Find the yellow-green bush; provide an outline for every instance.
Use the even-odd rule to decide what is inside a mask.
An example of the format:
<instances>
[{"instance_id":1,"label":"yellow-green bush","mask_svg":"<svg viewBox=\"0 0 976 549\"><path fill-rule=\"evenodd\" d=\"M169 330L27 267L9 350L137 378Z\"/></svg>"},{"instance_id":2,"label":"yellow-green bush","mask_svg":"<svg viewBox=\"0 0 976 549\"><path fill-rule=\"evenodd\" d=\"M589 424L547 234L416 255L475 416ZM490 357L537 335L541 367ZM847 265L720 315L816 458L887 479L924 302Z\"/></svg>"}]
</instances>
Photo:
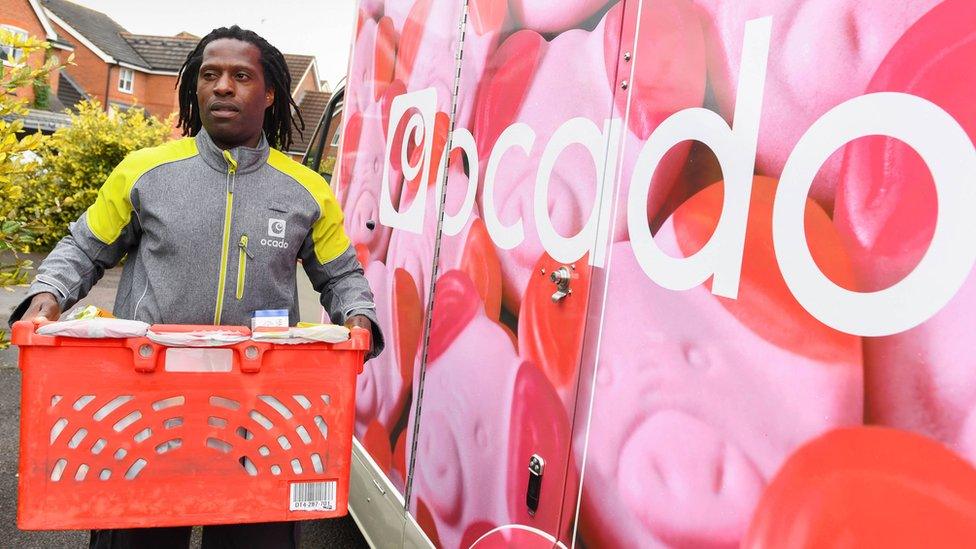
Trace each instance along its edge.
<instances>
[{"instance_id":1,"label":"yellow-green bush","mask_svg":"<svg viewBox=\"0 0 976 549\"><path fill-rule=\"evenodd\" d=\"M113 109L106 113L98 102L84 102L78 105L78 113L71 115L71 125L58 130L46 140L40 150L41 161L35 175L23 191L21 211L37 228L37 235L31 249L40 250L49 249L67 234L69 223L73 222L94 202L98 190L112 171L127 154L136 150L161 144L170 137L173 124L172 116L162 121L138 108L121 111Z\"/></svg>"},{"instance_id":2,"label":"yellow-green bush","mask_svg":"<svg viewBox=\"0 0 976 549\"><path fill-rule=\"evenodd\" d=\"M28 101L23 98L18 98L15 94L17 90L46 84L51 71L58 67L57 59L50 58L43 65L31 67L27 62L33 53L49 48L48 44L33 38L23 38L0 28L0 44L10 45L22 51L19 61L11 63L0 63L0 286L24 283L31 263L19 258L18 254L27 252L32 240L31 226L22 218L19 208L24 199L24 184L35 169L35 164L30 159L30 153L40 151L45 139L41 134L23 135L23 124L21 118L28 114Z\"/></svg>"},{"instance_id":3,"label":"yellow-green bush","mask_svg":"<svg viewBox=\"0 0 976 549\"><path fill-rule=\"evenodd\" d=\"M20 218L18 208L24 196L23 181L35 168L28 158L29 153L40 148L44 139L40 134L18 137L23 131L23 123L18 118L25 116L28 111L27 101L16 97L15 92L19 89L46 84L50 71L58 67L57 60L52 58L39 67L32 67L26 64L32 53L49 48L47 44L33 38L22 38L0 28L0 44L10 45L22 51L21 61L8 64L0 63L0 286L25 283L31 266L29 261L20 258L18 254L26 252L33 238L29 225ZM4 331L0 328L0 350L8 345Z\"/></svg>"}]
</instances>

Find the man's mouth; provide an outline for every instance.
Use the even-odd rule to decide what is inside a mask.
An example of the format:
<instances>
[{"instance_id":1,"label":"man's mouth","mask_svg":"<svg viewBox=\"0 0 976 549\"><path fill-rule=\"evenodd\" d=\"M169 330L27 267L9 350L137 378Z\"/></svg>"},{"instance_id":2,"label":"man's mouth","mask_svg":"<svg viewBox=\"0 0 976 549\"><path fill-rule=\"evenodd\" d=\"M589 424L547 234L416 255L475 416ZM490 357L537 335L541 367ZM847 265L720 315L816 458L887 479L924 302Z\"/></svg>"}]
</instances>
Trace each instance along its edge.
<instances>
[{"instance_id":1,"label":"man's mouth","mask_svg":"<svg viewBox=\"0 0 976 549\"><path fill-rule=\"evenodd\" d=\"M209 110L211 114L214 118L225 119L235 117L240 111L237 106L229 103L216 102L210 105Z\"/></svg>"}]
</instances>

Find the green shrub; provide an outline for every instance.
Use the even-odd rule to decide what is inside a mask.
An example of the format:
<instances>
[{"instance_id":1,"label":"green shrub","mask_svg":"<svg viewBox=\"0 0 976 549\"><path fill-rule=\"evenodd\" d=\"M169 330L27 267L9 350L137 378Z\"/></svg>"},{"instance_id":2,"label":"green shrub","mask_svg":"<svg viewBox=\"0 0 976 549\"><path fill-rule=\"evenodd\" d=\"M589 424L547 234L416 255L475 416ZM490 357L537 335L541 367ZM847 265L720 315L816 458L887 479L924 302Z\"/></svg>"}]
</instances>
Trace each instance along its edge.
<instances>
[{"instance_id":1,"label":"green shrub","mask_svg":"<svg viewBox=\"0 0 976 549\"><path fill-rule=\"evenodd\" d=\"M0 63L0 287L27 282L31 263L18 255L27 252L33 238L30 224L23 221L19 208L24 196L24 181L36 170L36 164L30 161L30 152L41 149L45 138L39 134L20 136L23 132L23 122L17 118L25 116L28 111L27 100L16 97L15 92L19 89L46 83L50 72L58 68L58 61L52 58L40 67L31 67L26 63L33 53L49 48L48 44L33 38L22 38L0 28L0 44L11 45L23 51L20 61L7 65ZM6 334L0 329L0 349L7 346Z\"/></svg>"},{"instance_id":2,"label":"green shrub","mask_svg":"<svg viewBox=\"0 0 976 549\"><path fill-rule=\"evenodd\" d=\"M33 107L36 109L45 110L49 108L50 104L50 96L51 88L50 84L46 82L40 83L35 82L33 86L35 97Z\"/></svg>"},{"instance_id":3,"label":"green shrub","mask_svg":"<svg viewBox=\"0 0 976 549\"><path fill-rule=\"evenodd\" d=\"M71 125L58 130L46 140L40 151L41 162L31 183L25 186L22 211L38 230L32 250L48 250L67 234L69 224L77 219L95 200L98 190L115 167L130 153L136 150L161 144L170 137L173 124L173 117L162 121L137 107L123 112L115 109L105 112L98 102L87 101L77 105L78 112L71 115Z\"/></svg>"}]
</instances>

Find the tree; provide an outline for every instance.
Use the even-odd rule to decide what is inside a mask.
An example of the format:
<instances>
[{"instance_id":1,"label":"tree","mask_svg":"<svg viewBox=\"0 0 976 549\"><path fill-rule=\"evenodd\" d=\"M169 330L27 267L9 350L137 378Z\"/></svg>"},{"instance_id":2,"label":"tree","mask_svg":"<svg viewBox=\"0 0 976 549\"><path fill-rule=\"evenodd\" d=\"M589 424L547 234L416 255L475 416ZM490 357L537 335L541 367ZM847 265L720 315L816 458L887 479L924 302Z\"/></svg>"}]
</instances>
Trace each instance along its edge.
<instances>
[{"instance_id":1,"label":"tree","mask_svg":"<svg viewBox=\"0 0 976 549\"><path fill-rule=\"evenodd\" d=\"M23 52L19 58L7 65L0 63L0 287L26 282L31 265L29 261L22 259L19 254L28 251L33 235L30 225L19 218L18 206L24 195L23 181L36 169L30 153L39 149L45 140L40 133L20 136L23 132L22 118L28 114L28 100L16 97L15 92L22 88L47 84L50 72L59 68L59 61L51 56L40 67L31 67L28 62L33 53L46 50L51 46L34 38L24 38L0 29L0 44L11 46ZM0 349L6 346L4 332L0 329Z\"/></svg>"},{"instance_id":2,"label":"tree","mask_svg":"<svg viewBox=\"0 0 976 549\"><path fill-rule=\"evenodd\" d=\"M71 115L71 124L58 130L44 142L39 151L41 161L30 186L24 190L29 196L25 197L22 213L36 227L37 233L31 248L35 250L48 250L67 234L68 225L76 220L95 200L98 190L116 166L131 152L161 144L170 137L174 120L172 116L162 121L138 108L132 108L123 112L113 109L106 113L97 101L85 101L77 106L78 112Z\"/></svg>"}]
</instances>

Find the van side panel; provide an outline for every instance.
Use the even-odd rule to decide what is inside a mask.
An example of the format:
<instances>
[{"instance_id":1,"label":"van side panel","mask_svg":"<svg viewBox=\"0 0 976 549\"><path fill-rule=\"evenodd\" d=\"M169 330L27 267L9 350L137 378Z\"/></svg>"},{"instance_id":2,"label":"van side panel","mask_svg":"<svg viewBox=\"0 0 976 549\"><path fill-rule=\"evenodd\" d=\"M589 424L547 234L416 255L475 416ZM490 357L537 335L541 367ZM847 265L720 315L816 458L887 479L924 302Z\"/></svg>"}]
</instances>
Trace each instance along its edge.
<instances>
[{"instance_id":1,"label":"van side panel","mask_svg":"<svg viewBox=\"0 0 976 549\"><path fill-rule=\"evenodd\" d=\"M976 537L976 507L973 433L976 386L969 332L974 325L973 226L976 113L970 100L976 78L962 68L976 61L973 3L948 0L889 3L862 1L642 1L636 20L626 126L638 138L623 142L614 201L626 234L609 245L604 295L592 298L584 355L593 361L592 393L580 395L580 409L592 402L585 425L574 428L574 451L582 477L575 537L565 541L591 547L670 546L676 547L949 546L970 545ZM701 103L692 108L676 103L674 93L696 78L707 85ZM676 171L668 163L674 154L684 154Z\"/></svg>"},{"instance_id":2,"label":"van side panel","mask_svg":"<svg viewBox=\"0 0 976 549\"><path fill-rule=\"evenodd\" d=\"M970 334L976 326L976 146L975 4L967 0L872 1L868 0L363 0L350 66L342 143L335 183L350 234L373 286L390 350L366 366L357 393L357 439L397 492L408 530L415 524L437 546L621 547L968 546L976 539L976 378Z\"/></svg>"}]
</instances>

